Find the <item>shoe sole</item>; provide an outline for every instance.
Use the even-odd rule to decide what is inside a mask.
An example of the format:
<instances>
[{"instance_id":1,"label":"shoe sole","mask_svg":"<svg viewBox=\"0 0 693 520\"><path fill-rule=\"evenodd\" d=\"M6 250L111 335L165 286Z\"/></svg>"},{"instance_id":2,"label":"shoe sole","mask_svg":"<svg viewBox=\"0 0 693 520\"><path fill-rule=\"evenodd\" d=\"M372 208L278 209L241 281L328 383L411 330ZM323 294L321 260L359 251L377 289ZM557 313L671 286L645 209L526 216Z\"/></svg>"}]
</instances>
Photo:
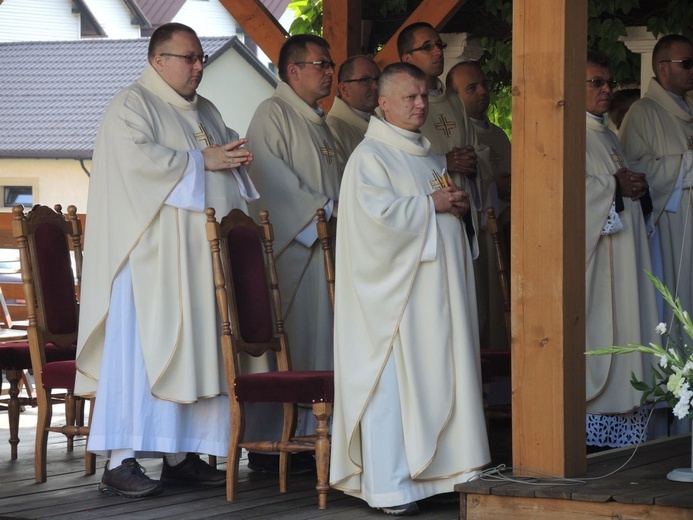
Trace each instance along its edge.
<instances>
[{"instance_id":1,"label":"shoe sole","mask_svg":"<svg viewBox=\"0 0 693 520\"><path fill-rule=\"evenodd\" d=\"M164 491L163 485L159 483L155 486L149 489L137 492L123 491L113 487L100 483L98 488L99 492L107 496L121 496L127 498L139 498L157 495Z\"/></svg>"}]
</instances>

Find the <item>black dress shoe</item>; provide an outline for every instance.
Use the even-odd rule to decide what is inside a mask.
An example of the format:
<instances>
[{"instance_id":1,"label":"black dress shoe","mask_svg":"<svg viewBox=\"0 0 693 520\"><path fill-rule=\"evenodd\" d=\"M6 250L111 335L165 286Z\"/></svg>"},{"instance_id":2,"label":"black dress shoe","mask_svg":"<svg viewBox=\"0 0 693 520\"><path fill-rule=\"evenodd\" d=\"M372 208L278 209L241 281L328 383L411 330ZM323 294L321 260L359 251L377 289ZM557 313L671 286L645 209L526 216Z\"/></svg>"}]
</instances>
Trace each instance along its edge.
<instances>
[{"instance_id":1,"label":"black dress shoe","mask_svg":"<svg viewBox=\"0 0 693 520\"><path fill-rule=\"evenodd\" d=\"M273 454L258 452L248 452L248 468L252 471L271 474L279 474L279 454ZM314 456L309 452L291 453L290 475L299 475L314 472L316 468Z\"/></svg>"},{"instance_id":2,"label":"black dress shoe","mask_svg":"<svg viewBox=\"0 0 693 520\"><path fill-rule=\"evenodd\" d=\"M163 492L163 484L159 481L153 480L145 475L145 469L137 462L135 458L127 458L117 467L112 470L109 469L110 461L106 463L103 476L99 486L99 491L104 494L121 496L129 498L137 498L155 495Z\"/></svg>"},{"instance_id":3,"label":"black dress shoe","mask_svg":"<svg viewBox=\"0 0 693 520\"><path fill-rule=\"evenodd\" d=\"M225 484L226 480L226 472L212 467L201 459L197 454L187 452L185 461L173 466L169 465L165 457L161 477L161 481L167 483L172 483L182 485L205 486L220 486Z\"/></svg>"},{"instance_id":4,"label":"black dress shoe","mask_svg":"<svg viewBox=\"0 0 693 520\"><path fill-rule=\"evenodd\" d=\"M419 510L416 502L412 502L405 504L396 506L386 507L376 507L375 509L382 511L382 512L391 516L413 516L418 514Z\"/></svg>"}]
</instances>

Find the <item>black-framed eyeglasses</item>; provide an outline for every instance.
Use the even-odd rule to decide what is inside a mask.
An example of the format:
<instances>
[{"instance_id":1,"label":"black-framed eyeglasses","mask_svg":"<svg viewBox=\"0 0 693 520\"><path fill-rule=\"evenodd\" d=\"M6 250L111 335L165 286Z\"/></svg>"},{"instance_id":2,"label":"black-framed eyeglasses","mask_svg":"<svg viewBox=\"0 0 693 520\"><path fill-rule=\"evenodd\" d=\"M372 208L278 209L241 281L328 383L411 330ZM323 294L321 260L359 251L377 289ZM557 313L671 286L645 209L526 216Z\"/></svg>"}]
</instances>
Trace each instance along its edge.
<instances>
[{"instance_id":1,"label":"black-framed eyeglasses","mask_svg":"<svg viewBox=\"0 0 693 520\"><path fill-rule=\"evenodd\" d=\"M354 83L354 82L366 85L371 85L379 82L379 77L363 77L361 78L343 80L344 83Z\"/></svg>"},{"instance_id":2,"label":"black-framed eyeglasses","mask_svg":"<svg viewBox=\"0 0 693 520\"><path fill-rule=\"evenodd\" d=\"M334 69L336 65L333 61L319 60L321 61L301 61L293 63L296 65L304 65L309 64L318 67L323 70L330 69Z\"/></svg>"},{"instance_id":3,"label":"black-framed eyeglasses","mask_svg":"<svg viewBox=\"0 0 693 520\"><path fill-rule=\"evenodd\" d=\"M192 54L182 55L170 53L160 53L161 56L166 56L179 58L184 60L186 64L195 64L198 60L204 65L208 60L208 55L202 55Z\"/></svg>"},{"instance_id":4,"label":"black-framed eyeglasses","mask_svg":"<svg viewBox=\"0 0 693 520\"><path fill-rule=\"evenodd\" d=\"M429 42L419 47L407 51L407 53L411 53L419 51L431 52L437 47L442 50L443 50L447 47L447 43L444 42L440 40L433 43Z\"/></svg>"},{"instance_id":5,"label":"black-framed eyeglasses","mask_svg":"<svg viewBox=\"0 0 693 520\"><path fill-rule=\"evenodd\" d=\"M689 69L693 68L693 59L689 58L685 58L687 59L678 59L664 60L660 60L659 63L680 63L683 69L689 70Z\"/></svg>"},{"instance_id":6,"label":"black-framed eyeglasses","mask_svg":"<svg viewBox=\"0 0 693 520\"><path fill-rule=\"evenodd\" d=\"M590 82L594 88L601 88L606 84L612 89L618 85L617 81L612 78L608 79L597 77L586 80L589 84Z\"/></svg>"}]
</instances>

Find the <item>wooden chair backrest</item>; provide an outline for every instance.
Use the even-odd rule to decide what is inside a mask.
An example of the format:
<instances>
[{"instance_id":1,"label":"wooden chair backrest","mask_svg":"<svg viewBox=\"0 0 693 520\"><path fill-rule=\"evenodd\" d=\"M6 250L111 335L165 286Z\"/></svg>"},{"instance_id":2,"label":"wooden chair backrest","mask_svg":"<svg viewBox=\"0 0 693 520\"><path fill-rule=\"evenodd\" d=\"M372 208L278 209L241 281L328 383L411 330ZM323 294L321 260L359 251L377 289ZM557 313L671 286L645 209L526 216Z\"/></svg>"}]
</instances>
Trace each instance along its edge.
<instances>
[{"instance_id":1,"label":"wooden chair backrest","mask_svg":"<svg viewBox=\"0 0 693 520\"><path fill-rule=\"evenodd\" d=\"M81 237L82 231L75 206L69 206L67 217L62 212L62 207L57 204L53 210L47 206L37 205L26 215L23 206L19 205L13 208L13 234L18 243L23 284L25 292L30 338L32 329L38 334L43 345L50 342L63 347L74 345L77 339L79 309L78 298L79 285L81 281L82 257ZM70 250L70 243L74 251L75 271L73 271Z\"/></svg>"},{"instance_id":2,"label":"wooden chair backrest","mask_svg":"<svg viewBox=\"0 0 693 520\"><path fill-rule=\"evenodd\" d=\"M511 326L510 303L510 286L508 269L506 262L506 254L504 250L502 232L499 227L494 208L490 207L486 209L487 219L487 229L494 245L496 263L498 271L498 276L502 294L504 314L504 319L509 345L511 341Z\"/></svg>"},{"instance_id":3,"label":"wooden chair backrest","mask_svg":"<svg viewBox=\"0 0 693 520\"><path fill-rule=\"evenodd\" d=\"M317 224L318 240L320 241L323 252L328 295L333 311L335 303L335 264L333 248L333 228L327 220L325 210L321 208L316 211L317 219Z\"/></svg>"},{"instance_id":4,"label":"wooden chair backrest","mask_svg":"<svg viewBox=\"0 0 693 520\"><path fill-rule=\"evenodd\" d=\"M244 353L257 357L268 351L276 352L278 370L291 370L287 339L284 330L280 295L273 251L273 230L266 211L261 212L261 226L257 224L241 210L234 209L217 223L214 209L209 207L206 211L207 219L207 238L210 242L217 300L221 321L222 346L227 372L235 377L242 373L238 355Z\"/></svg>"}]
</instances>

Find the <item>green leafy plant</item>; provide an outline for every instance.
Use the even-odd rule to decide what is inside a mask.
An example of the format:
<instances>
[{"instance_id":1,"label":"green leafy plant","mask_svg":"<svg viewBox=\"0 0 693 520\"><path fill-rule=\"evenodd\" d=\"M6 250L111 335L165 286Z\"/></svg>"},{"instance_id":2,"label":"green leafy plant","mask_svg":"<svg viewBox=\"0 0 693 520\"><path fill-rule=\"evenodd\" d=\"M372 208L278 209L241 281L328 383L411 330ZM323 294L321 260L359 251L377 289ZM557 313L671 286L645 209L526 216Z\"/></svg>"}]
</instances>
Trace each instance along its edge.
<instances>
[{"instance_id":1,"label":"green leafy plant","mask_svg":"<svg viewBox=\"0 0 693 520\"><path fill-rule=\"evenodd\" d=\"M290 35L303 34L312 34L322 36L323 30L322 22L323 8L322 0L293 0L288 4L288 8L294 12L296 16L289 29Z\"/></svg>"},{"instance_id":2,"label":"green leafy plant","mask_svg":"<svg viewBox=\"0 0 693 520\"><path fill-rule=\"evenodd\" d=\"M660 323L656 328L657 332L667 340L664 347L651 342L649 345L629 344L625 347L615 346L585 352L590 355L629 354L634 352L653 355L659 360L658 366L652 366L651 382L640 381L631 373L631 383L634 388L642 392L641 405L649 400L660 401L666 401L673 409L674 414L678 419L693 418L693 349L687 344L680 345L675 341L664 323ZM674 299L668 288L649 272L648 276L662 295L665 302L672 308L678 329L682 330L688 338L693 339L693 323L688 312L682 308L679 298Z\"/></svg>"}]
</instances>

